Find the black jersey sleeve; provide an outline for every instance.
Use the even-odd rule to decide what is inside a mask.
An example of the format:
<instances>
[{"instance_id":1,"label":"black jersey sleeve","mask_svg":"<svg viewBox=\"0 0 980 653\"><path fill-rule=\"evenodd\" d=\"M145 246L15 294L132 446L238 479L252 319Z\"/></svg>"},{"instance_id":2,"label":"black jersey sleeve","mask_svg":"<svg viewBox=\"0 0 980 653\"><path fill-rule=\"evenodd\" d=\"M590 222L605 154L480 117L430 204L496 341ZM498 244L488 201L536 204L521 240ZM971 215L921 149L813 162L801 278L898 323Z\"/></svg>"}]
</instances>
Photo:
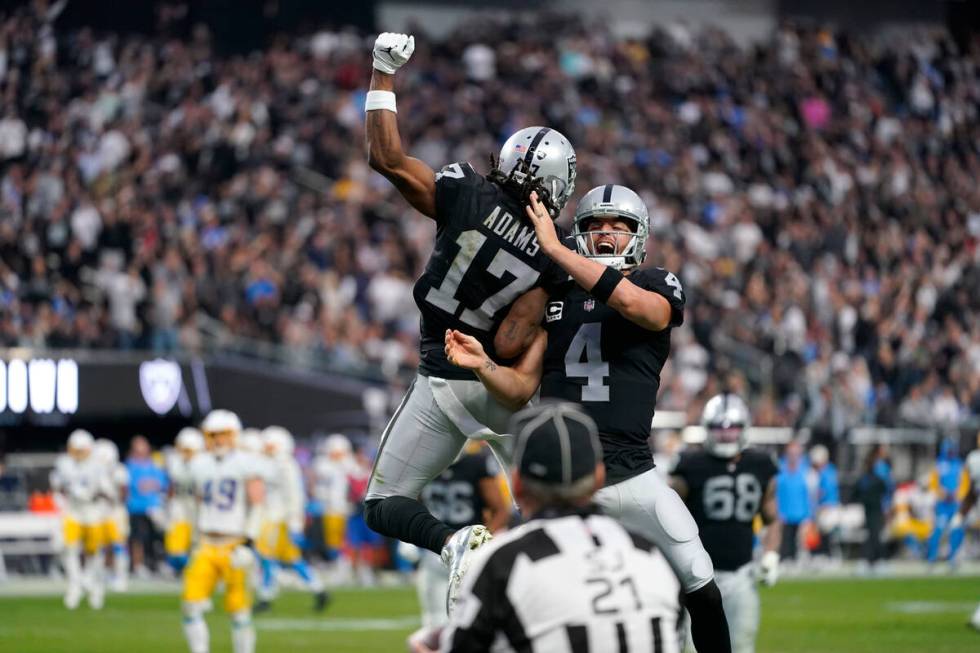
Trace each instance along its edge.
<instances>
[{"instance_id":1,"label":"black jersey sleeve","mask_svg":"<svg viewBox=\"0 0 980 653\"><path fill-rule=\"evenodd\" d=\"M571 278L569 274L560 265L549 259L548 264L542 272L538 284L541 287L550 295L558 294L564 288ZM559 225L555 225L559 239L564 245L570 249L574 249L570 239L568 230Z\"/></svg>"},{"instance_id":2,"label":"black jersey sleeve","mask_svg":"<svg viewBox=\"0 0 980 653\"><path fill-rule=\"evenodd\" d=\"M451 220L457 215L465 214L469 207L473 190L483 183L484 178L475 171L469 163L463 162L456 162L445 166L435 174L436 210L436 219L439 224L443 224Z\"/></svg>"},{"instance_id":3,"label":"black jersey sleeve","mask_svg":"<svg viewBox=\"0 0 980 653\"><path fill-rule=\"evenodd\" d=\"M675 475L687 479L690 469L690 457L687 452L681 452L669 472L670 475Z\"/></svg>"},{"instance_id":4,"label":"black jersey sleeve","mask_svg":"<svg viewBox=\"0 0 980 653\"><path fill-rule=\"evenodd\" d=\"M640 287L659 294L666 298L672 307L671 319L669 325L673 327L679 326L683 323L686 298L682 285L678 277L671 272L662 268L651 268L638 271L629 277L631 281Z\"/></svg>"}]
</instances>

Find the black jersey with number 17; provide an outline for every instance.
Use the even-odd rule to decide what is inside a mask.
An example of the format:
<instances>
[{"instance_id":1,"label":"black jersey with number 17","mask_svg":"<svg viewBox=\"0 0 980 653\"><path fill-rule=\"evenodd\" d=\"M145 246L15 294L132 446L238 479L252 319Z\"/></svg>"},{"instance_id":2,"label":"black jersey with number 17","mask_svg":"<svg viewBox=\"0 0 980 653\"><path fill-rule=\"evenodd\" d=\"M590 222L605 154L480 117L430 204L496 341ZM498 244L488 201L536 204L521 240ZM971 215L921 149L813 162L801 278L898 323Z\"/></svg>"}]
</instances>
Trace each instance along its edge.
<instances>
[{"instance_id":1,"label":"black jersey with number 17","mask_svg":"<svg viewBox=\"0 0 980 653\"><path fill-rule=\"evenodd\" d=\"M685 298L680 282L675 275L659 267L634 271L627 278L639 287L662 295L671 305L672 313L668 329L652 331L630 321L574 284L565 285L561 291L550 295L545 314L545 326L548 336L541 387L541 397L579 402L597 424L603 447L608 484L619 482L654 467L648 442L660 381L660 373L669 353L671 327L682 324Z\"/></svg>"},{"instance_id":2,"label":"black jersey with number 17","mask_svg":"<svg viewBox=\"0 0 980 653\"><path fill-rule=\"evenodd\" d=\"M436 211L437 233L435 246L424 272L414 285L414 297L421 314L420 373L425 376L453 379L475 379L473 372L449 364L444 351L444 337L446 329L457 329L478 339L490 356L496 357L493 342L494 335L513 301L535 286L554 288L568 278L541 250L533 226L525 215L523 206L499 187L474 171L468 163L452 163L436 174Z\"/></svg>"}]
</instances>

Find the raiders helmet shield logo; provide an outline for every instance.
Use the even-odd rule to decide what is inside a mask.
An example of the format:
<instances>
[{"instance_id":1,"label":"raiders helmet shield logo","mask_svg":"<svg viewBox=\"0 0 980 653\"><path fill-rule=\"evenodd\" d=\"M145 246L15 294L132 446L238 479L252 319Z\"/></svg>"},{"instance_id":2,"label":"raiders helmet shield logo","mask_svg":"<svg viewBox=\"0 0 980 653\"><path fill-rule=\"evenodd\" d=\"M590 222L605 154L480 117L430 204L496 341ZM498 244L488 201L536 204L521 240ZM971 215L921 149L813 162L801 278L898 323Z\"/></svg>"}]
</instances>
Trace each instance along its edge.
<instances>
[{"instance_id":1,"label":"raiders helmet shield logo","mask_svg":"<svg viewBox=\"0 0 980 653\"><path fill-rule=\"evenodd\" d=\"M163 359L157 359L150 361L146 361L140 364L139 372L140 386L143 397L150 409L157 414L163 415L170 411L178 400L182 386L182 379L180 367L176 362Z\"/></svg>"},{"instance_id":2,"label":"raiders helmet shield logo","mask_svg":"<svg viewBox=\"0 0 980 653\"><path fill-rule=\"evenodd\" d=\"M556 301L547 303L545 318L548 323L562 319L563 307L563 301Z\"/></svg>"}]
</instances>

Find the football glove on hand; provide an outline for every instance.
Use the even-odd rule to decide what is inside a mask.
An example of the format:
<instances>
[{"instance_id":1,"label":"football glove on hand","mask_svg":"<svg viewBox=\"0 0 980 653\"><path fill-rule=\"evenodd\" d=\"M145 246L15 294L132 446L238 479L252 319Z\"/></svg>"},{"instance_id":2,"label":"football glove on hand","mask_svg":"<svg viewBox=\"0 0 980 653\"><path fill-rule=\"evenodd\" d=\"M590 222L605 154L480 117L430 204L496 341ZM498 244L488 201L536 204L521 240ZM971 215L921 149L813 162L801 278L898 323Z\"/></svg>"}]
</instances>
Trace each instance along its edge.
<instances>
[{"instance_id":1,"label":"football glove on hand","mask_svg":"<svg viewBox=\"0 0 980 653\"><path fill-rule=\"evenodd\" d=\"M779 570L779 554L775 551L767 551L762 555L757 572L757 577L760 582L768 587L774 586L778 580Z\"/></svg>"},{"instance_id":2,"label":"football glove on hand","mask_svg":"<svg viewBox=\"0 0 980 653\"><path fill-rule=\"evenodd\" d=\"M410 59L415 47L414 36L386 32L379 35L375 42L373 50L373 68L387 74L393 74Z\"/></svg>"}]
</instances>

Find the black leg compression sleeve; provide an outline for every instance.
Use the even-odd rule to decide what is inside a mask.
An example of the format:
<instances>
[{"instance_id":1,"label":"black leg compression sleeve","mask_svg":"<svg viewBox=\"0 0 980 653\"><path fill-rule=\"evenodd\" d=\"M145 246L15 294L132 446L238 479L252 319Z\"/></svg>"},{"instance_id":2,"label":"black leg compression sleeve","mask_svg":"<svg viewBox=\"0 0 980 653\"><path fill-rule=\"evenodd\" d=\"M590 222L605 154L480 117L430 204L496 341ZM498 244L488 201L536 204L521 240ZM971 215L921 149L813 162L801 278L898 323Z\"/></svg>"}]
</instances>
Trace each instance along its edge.
<instances>
[{"instance_id":1,"label":"black leg compression sleeve","mask_svg":"<svg viewBox=\"0 0 980 653\"><path fill-rule=\"evenodd\" d=\"M694 645L698 653L732 653L729 630L724 610L720 590L713 579L706 586L685 595L685 604L691 618L691 632Z\"/></svg>"},{"instance_id":2,"label":"black leg compression sleeve","mask_svg":"<svg viewBox=\"0 0 980 653\"><path fill-rule=\"evenodd\" d=\"M439 555L448 536L454 535L454 530L433 516L420 501L400 496L392 496L387 498L365 501L365 520L369 528L380 534L430 550Z\"/></svg>"}]
</instances>

